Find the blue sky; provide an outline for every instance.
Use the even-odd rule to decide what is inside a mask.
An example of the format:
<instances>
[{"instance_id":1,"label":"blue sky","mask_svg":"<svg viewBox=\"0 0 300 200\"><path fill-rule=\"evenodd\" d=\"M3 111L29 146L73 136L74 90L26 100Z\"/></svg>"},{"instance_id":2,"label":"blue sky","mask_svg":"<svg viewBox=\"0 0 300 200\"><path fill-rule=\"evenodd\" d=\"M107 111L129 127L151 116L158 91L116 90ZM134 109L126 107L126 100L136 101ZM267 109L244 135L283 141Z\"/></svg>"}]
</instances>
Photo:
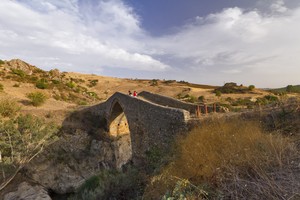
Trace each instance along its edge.
<instances>
[{"instance_id":1,"label":"blue sky","mask_svg":"<svg viewBox=\"0 0 300 200\"><path fill-rule=\"evenodd\" d=\"M215 85L222 85L226 82L235 82L246 85L254 84L258 87L283 87L290 84L300 84L300 55L300 2L295 0L146 0L1 0L0 5L0 59L9 60L17 57L46 70L57 68L63 71L72 71L118 77L137 78L183 80L196 83Z\"/></svg>"}]
</instances>

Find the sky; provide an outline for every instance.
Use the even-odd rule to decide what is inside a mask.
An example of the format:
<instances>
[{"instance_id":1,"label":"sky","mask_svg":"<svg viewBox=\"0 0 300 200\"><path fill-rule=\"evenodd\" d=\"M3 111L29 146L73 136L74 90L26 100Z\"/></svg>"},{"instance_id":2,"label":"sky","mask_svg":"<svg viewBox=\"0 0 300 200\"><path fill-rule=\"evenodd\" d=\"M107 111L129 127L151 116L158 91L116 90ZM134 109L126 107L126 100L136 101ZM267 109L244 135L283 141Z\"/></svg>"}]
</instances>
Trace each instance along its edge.
<instances>
[{"instance_id":1,"label":"sky","mask_svg":"<svg viewBox=\"0 0 300 200\"><path fill-rule=\"evenodd\" d=\"M245 85L254 85L261 88L274 88L300 84L300 0L294 0L123 0L0 0L0 59L7 60L18 58L45 70L57 68L62 71L69 71L125 78L142 78L151 79L182 80L194 83L213 85L222 85L227 82L234 82Z\"/></svg>"}]
</instances>

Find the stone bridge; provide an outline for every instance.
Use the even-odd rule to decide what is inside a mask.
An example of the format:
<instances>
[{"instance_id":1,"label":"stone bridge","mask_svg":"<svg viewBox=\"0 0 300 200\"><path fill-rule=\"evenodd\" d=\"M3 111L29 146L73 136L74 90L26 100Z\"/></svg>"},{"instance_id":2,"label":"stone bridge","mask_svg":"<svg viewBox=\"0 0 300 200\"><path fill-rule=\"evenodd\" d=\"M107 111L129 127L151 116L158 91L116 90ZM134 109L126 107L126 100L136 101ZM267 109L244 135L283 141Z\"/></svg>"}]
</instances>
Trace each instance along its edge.
<instances>
[{"instance_id":1,"label":"stone bridge","mask_svg":"<svg viewBox=\"0 0 300 200\"><path fill-rule=\"evenodd\" d=\"M106 102L99 105L97 111L97 115L105 117L106 128L110 136L115 139L115 153L116 167L119 168L131 160L135 165L141 165L146 164L147 160L146 155L154 149L167 150L170 146L175 135L178 133L187 132L188 124L192 119L194 121L198 118L192 117L198 112L206 112L204 106L199 106L194 104L182 102L172 98L143 91L140 93L138 97L129 96L129 95L117 92L109 98ZM210 108L208 112L213 111Z\"/></svg>"}]
</instances>

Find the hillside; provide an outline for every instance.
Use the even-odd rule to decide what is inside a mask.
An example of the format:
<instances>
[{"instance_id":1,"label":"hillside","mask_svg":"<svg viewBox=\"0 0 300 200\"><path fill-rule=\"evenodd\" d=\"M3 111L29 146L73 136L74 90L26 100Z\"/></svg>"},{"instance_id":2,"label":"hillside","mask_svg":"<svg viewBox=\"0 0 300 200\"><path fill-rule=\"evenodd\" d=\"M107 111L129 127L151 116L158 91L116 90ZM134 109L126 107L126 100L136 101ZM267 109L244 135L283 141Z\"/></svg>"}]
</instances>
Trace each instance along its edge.
<instances>
[{"instance_id":1,"label":"hillside","mask_svg":"<svg viewBox=\"0 0 300 200\"><path fill-rule=\"evenodd\" d=\"M22 107L22 112L33 113L40 116L50 115L48 113L61 113L58 115L54 115L58 118L64 111L71 110L81 105L89 105L104 101L109 97L116 92L128 93L129 90L138 92L147 91L184 100L190 102L209 103L207 104L218 102L227 104L231 104L233 100L248 99L256 99L264 96L270 94L269 92L257 89L250 92L224 94L220 97L215 95L214 90L219 87L189 83L184 81L166 80L159 80L155 79L151 80L125 79L101 76L93 74L82 74L74 72L61 72L56 69L45 71L18 59L13 59L12 61L0 61L0 82L3 86L3 92L0 93L0 97L8 96L17 100ZM44 93L48 98L45 104L39 107L34 107L29 104L26 95L31 92L36 92L38 91Z\"/></svg>"}]
</instances>

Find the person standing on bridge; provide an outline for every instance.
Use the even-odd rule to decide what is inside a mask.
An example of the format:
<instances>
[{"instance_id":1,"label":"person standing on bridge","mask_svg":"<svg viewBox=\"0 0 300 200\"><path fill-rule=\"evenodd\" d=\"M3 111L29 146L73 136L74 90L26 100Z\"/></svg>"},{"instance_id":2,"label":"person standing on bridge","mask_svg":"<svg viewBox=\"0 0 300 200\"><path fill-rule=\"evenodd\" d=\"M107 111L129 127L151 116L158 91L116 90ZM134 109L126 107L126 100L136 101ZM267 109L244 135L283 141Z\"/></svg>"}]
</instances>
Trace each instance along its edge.
<instances>
[{"instance_id":1,"label":"person standing on bridge","mask_svg":"<svg viewBox=\"0 0 300 200\"><path fill-rule=\"evenodd\" d=\"M128 94L130 96L132 96L132 93L129 89Z\"/></svg>"},{"instance_id":2,"label":"person standing on bridge","mask_svg":"<svg viewBox=\"0 0 300 200\"><path fill-rule=\"evenodd\" d=\"M135 90L133 93L134 98L135 97L137 97L137 92Z\"/></svg>"}]
</instances>

